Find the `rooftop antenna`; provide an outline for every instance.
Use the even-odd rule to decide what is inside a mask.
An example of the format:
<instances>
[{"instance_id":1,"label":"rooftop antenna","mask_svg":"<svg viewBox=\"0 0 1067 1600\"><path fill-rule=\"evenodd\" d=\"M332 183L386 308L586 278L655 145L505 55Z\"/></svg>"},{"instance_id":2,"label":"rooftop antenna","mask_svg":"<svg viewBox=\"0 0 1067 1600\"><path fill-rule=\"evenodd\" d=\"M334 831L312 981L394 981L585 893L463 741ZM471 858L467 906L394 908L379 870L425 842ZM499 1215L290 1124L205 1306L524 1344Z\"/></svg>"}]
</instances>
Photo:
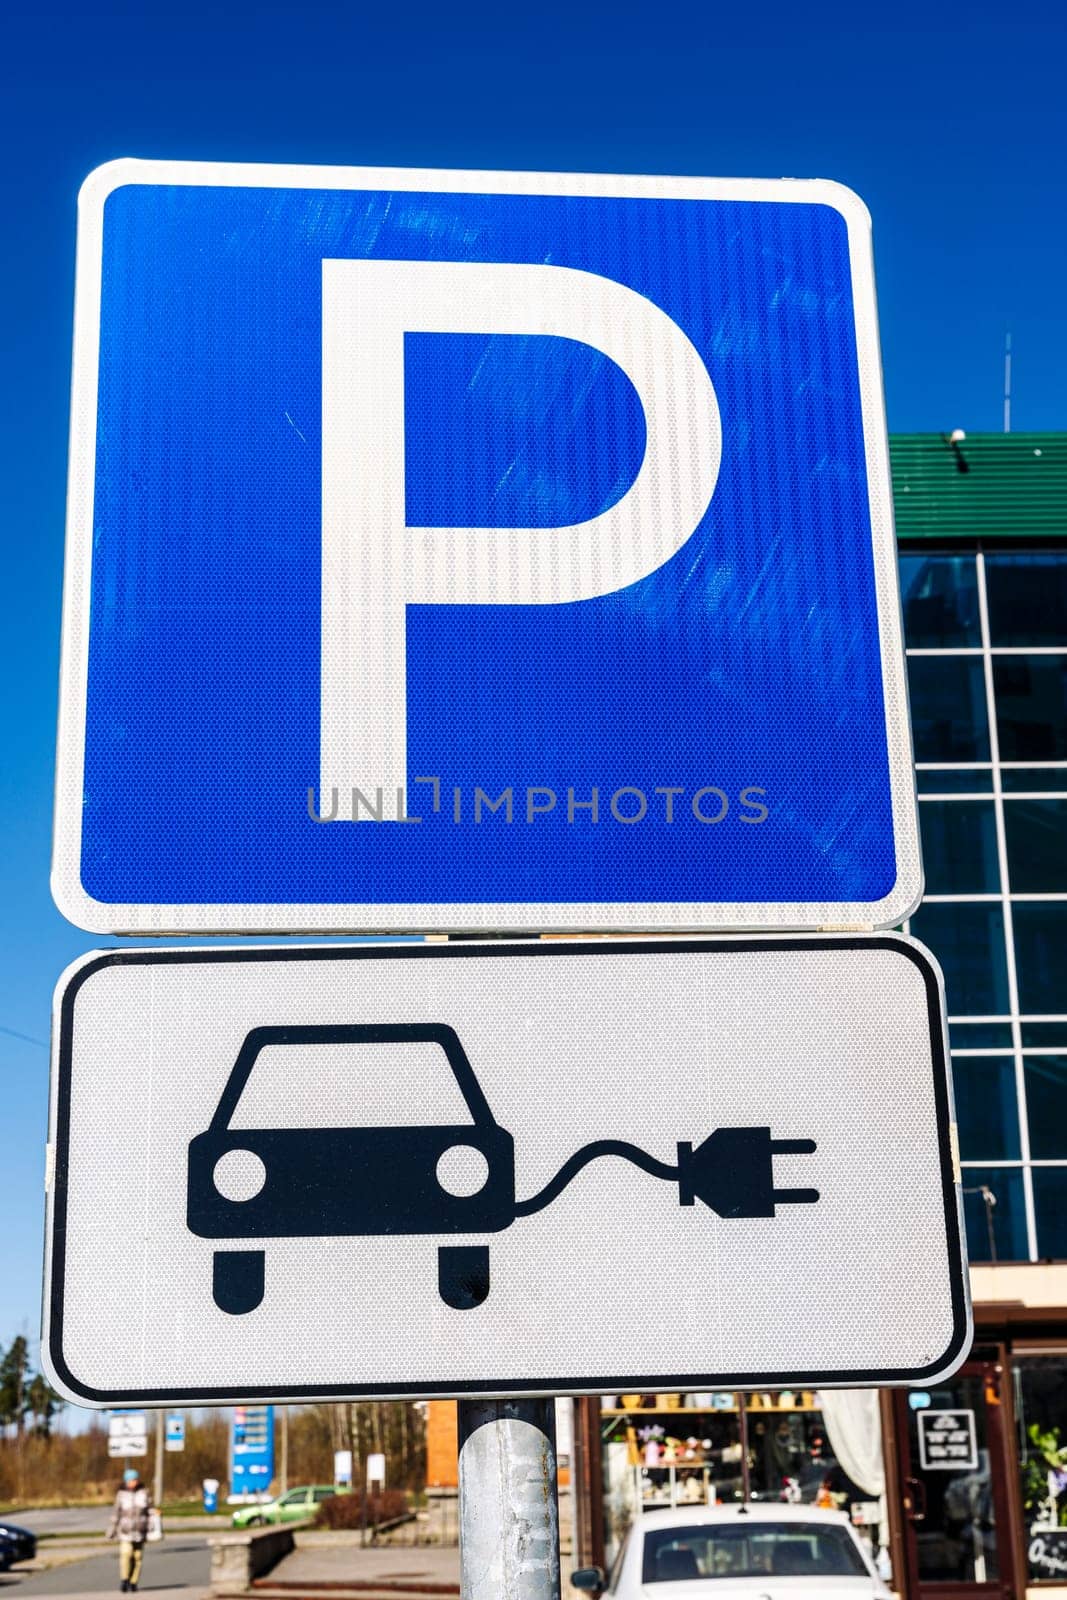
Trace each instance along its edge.
<instances>
[{"instance_id":1,"label":"rooftop antenna","mask_svg":"<svg viewBox=\"0 0 1067 1600\"><path fill-rule=\"evenodd\" d=\"M1003 420L1003 432L1008 435L1011 431L1011 389L1012 367L1012 339L1011 332L1007 331L1005 339L1004 376Z\"/></svg>"}]
</instances>

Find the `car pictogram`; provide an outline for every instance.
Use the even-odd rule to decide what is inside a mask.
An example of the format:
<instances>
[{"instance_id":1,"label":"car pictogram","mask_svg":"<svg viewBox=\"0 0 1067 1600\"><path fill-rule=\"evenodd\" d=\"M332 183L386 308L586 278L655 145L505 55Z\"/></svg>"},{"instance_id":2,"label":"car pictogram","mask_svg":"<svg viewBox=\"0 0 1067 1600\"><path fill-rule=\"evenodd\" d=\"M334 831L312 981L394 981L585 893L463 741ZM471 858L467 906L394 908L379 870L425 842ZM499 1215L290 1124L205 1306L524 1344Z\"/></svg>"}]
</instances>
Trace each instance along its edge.
<instances>
[{"instance_id":1,"label":"car pictogram","mask_svg":"<svg viewBox=\"0 0 1067 1600\"><path fill-rule=\"evenodd\" d=\"M365 1235L493 1234L509 1226L516 1216L513 1137L497 1124L455 1030L444 1024L355 1024L257 1027L247 1034L207 1129L189 1146L187 1224L192 1233L212 1241ZM243 1126L234 1116L266 1050L337 1046L398 1045L435 1047L454 1080L470 1118L467 1122L388 1126ZM254 1310L264 1296L265 1251L247 1248L215 1251L212 1289L218 1308L236 1315ZM489 1291L489 1254L487 1245L442 1246L438 1255L438 1287L443 1301L457 1309L469 1309L483 1301Z\"/></svg>"}]
</instances>

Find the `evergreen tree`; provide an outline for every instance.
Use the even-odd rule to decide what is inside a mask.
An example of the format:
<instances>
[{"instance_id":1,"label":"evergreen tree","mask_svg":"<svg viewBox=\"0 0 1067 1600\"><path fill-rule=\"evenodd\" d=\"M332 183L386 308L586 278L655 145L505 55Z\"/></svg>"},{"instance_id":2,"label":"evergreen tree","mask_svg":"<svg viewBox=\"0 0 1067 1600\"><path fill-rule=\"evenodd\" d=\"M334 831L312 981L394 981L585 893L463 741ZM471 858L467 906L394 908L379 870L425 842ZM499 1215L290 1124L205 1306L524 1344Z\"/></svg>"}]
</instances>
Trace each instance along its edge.
<instances>
[{"instance_id":1,"label":"evergreen tree","mask_svg":"<svg viewBox=\"0 0 1067 1600\"><path fill-rule=\"evenodd\" d=\"M11 1345L0 1361L0 1426L6 1427L14 1426L17 1438L21 1439L28 1409L29 1351L27 1339L21 1334L16 1336Z\"/></svg>"}]
</instances>

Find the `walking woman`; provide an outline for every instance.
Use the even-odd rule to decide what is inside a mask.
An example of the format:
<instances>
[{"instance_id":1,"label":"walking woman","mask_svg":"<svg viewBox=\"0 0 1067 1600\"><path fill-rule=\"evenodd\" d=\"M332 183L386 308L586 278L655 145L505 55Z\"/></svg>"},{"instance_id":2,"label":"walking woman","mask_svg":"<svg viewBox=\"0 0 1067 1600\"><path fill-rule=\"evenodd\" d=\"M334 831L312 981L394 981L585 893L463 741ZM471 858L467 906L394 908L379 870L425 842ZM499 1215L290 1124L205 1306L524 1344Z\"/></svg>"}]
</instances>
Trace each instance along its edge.
<instances>
[{"instance_id":1,"label":"walking woman","mask_svg":"<svg viewBox=\"0 0 1067 1600\"><path fill-rule=\"evenodd\" d=\"M122 1484L117 1492L110 1523L107 1532L107 1539L119 1539L120 1590L124 1593L137 1591L141 1573L144 1546L148 1533L152 1508L150 1493L141 1483L140 1476L136 1469L130 1468L125 1471Z\"/></svg>"}]
</instances>

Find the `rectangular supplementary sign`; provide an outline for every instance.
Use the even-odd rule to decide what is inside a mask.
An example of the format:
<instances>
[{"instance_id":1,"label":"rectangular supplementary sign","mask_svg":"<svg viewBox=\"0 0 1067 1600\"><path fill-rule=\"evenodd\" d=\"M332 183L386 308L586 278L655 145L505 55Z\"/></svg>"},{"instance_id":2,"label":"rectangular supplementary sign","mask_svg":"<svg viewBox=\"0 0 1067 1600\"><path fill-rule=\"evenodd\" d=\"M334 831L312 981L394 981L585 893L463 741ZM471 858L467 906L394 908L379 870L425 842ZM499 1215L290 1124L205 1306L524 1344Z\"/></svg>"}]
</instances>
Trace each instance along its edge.
<instances>
[{"instance_id":1,"label":"rectangular supplementary sign","mask_svg":"<svg viewBox=\"0 0 1067 1600\"><path fill-rule=\"evenodd\" d=\"M923 1470L944 1470L962 1473L976 1471L979 1465L978 1458L975 1414L973 1410L926 1409L917 1413L920 1466Z\"/></svg>"},{"instance_id":2,"label":"rectangular supplementary sign","mask_svg":"<svg viewBox=\"0 0 1067 1600\"><path fill-rule=\"evenodd\" d=\"M57 989L43 1357L55 1386L78 1403L180 1405L243 1399L592 1392L933 1382L961 1360L970 1338L939 973L922 947L896 934L767 939L109 951L82 958ZM130 1256L130 1228L153 1245Z\"/></svg>"},{"instance_id":3,"label":"rectangular supplementary sign","mask_svg":"<svg viewBox=\"0 0 1067 1600\"><path fill-rule=\"evenodd\" d=\"M80 208L54 888L59 907L80 926L107 932L465 929L691 930L900 924L921 890L868 212L836 183L119 162L88 178Z\"/></svg>"},{"instance_id":4,"label":"rectangular supplementary sign","mask_svg":"<svg viewBox=\"0 0 1067 1600\"><path fill-rule=\"evenodd\" d=\"M230 1476L231 1488L235 1496L261 1493L267 1489L274 1475L274 1411L271 1405L237 1405L234 1410L231 1426Z\"/></svg>"}]
</instances>

